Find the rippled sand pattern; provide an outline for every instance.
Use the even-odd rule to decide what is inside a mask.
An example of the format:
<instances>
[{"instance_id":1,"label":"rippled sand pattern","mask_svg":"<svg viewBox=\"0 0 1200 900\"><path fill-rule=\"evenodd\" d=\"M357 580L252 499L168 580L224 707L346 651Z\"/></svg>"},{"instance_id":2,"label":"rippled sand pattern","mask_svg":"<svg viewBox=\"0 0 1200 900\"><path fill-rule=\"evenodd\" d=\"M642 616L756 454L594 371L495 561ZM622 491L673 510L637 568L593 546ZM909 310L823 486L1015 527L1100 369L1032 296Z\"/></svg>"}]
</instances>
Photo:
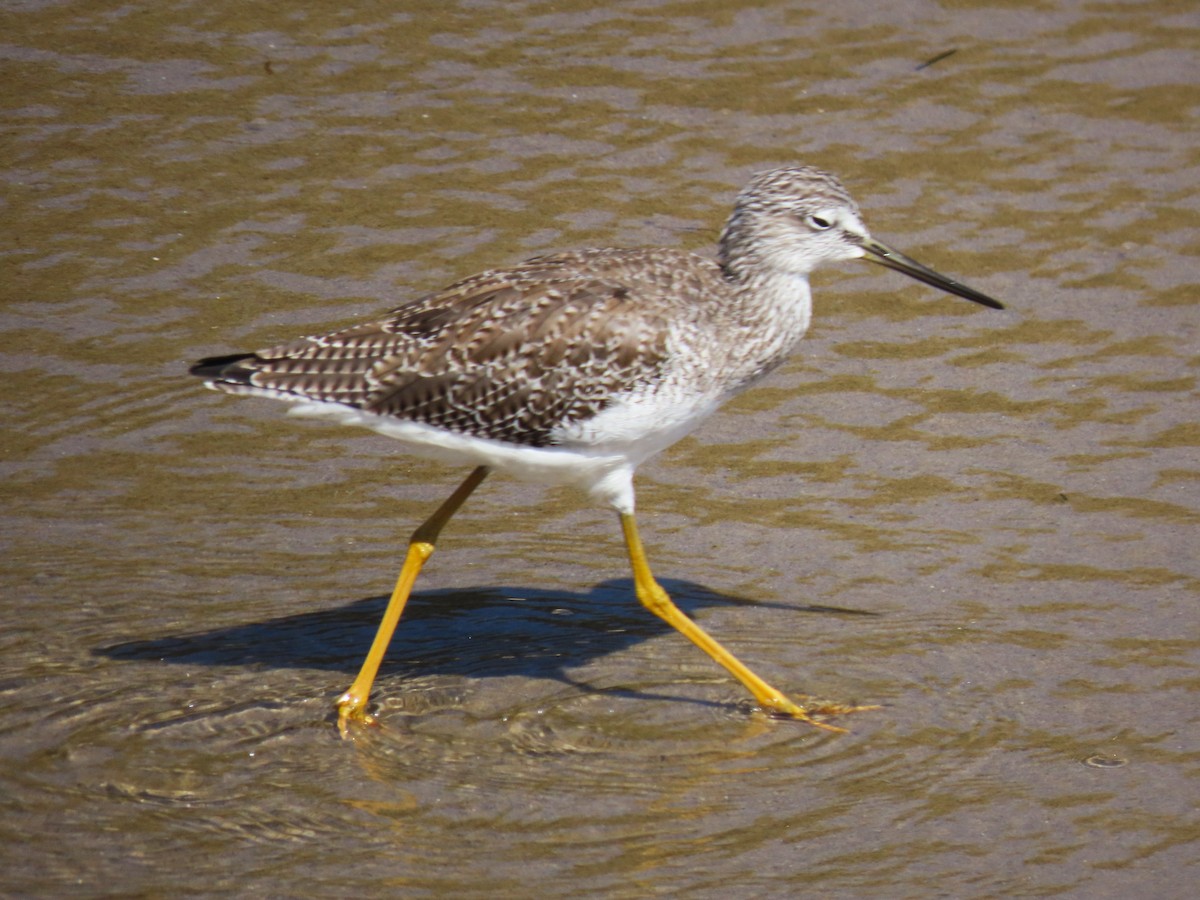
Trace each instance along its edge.
<instances>
[{"instance_id":1,"label":"rippled sand pattern","mask_svg":"<svg viewBox=\"0 0 1200 900\"><path fill-rule=\"evenodd\" d=\"M537 897L1185 897L1200 855L1197 384L1200 15L1182 3L752 3L719 2L306 4L14 2L1 11L0 363L4 371L0 533L0 893L7 895ZM482 268L569 246L658 244L706 251L749 172L800 161L841 174L879 238L1009 303L1003 314L977 309L886 272L853 265L818 274L816 325L794 362L641 472L640 512L653 563L682 606L782 689L883 705L840 737L754 715L736 684L634 602L614 518L570 493L490 481L447 532L393 644L376 691L385 727L339 742L330 715L368 645L410 529L463 474L405 456L383 438L286 418L278 405L208 394L184 374L186 362L345 323Z\"/></svg>"}]
</instances>

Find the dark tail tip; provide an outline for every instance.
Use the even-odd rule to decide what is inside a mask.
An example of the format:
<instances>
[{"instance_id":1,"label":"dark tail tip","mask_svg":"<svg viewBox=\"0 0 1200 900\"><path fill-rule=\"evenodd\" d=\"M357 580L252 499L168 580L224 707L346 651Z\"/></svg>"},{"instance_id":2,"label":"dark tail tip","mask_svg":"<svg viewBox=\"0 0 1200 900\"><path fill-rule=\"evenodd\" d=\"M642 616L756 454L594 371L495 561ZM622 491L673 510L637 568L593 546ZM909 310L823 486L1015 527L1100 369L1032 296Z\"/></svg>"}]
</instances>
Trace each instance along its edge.
<instances>
[{"instance_id":1,"label":"dark tail tip","mask_svg":"<svg viewBox=\"0 0 1200 900\"><path fill-rule=\"evenodd\" d=\"M244 381L250 370L238 365L242 361L255 358L254 354L243 353L223 356L205 358L193 364L189 369L189 374L208 379L238 381Z\"/></svg>"}]
</instances>

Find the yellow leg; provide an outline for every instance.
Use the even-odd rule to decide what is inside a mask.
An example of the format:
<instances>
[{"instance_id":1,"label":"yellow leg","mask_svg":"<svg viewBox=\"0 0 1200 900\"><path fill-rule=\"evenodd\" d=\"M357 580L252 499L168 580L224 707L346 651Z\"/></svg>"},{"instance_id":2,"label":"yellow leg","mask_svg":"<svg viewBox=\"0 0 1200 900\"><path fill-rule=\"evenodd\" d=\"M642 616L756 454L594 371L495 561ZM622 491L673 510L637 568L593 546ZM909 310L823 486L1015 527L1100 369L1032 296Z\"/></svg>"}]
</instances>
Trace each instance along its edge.
<instances>
[{"instance_id":1,"label":"yellow leg","mask_svg":"<svg viewBox=\"0 0 1200 900\"><path fill-rule=\"evenodd\" d=\"M349 722L354 721L371 724L375 721L366 711L369 693L419 572L434 550L435 543L443 527L490 472L487 467L480 466L473 471L450 497L413 533L400 574L371 647L358 675L349 689L336 702L338 713L338 727L343 739L349 736Z\"/></svg>"},{"instance_id":2,"label":"yellow leg","mask_svg":"<svg viewBox=\"0 0 1200 900\"><path fill-rule=\"evenodd\" d=\"M806 708L796 703L758 676L680 610L654 578L649 567L634 516L622 513L620 518L633 571L636 592L639 600L646 608L675 628L726 669L751 692L759 706L772 713L792 717L829 731L842 732L847 730L814 720L810 714L836 715L874 707L851 707L824 703L820 707Z\"/></svg>"}]
</instances>

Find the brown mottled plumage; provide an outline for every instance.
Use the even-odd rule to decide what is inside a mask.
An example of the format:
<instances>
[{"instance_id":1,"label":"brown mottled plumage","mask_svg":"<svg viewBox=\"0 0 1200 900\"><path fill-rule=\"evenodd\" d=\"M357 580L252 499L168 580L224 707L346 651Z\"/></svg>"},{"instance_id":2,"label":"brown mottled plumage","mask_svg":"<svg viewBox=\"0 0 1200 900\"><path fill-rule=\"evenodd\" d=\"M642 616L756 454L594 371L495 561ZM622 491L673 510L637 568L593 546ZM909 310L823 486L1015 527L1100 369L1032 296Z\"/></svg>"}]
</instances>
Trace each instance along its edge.
<instances>
[{"instance_id":1,"label":"brown mottled plumage","mask_svg":"<svg viewBox=\"0 0 1200 900\"><path fill-rule=\"evenodd\" d=\"M758 174L742 192L722 233L717 260L671 250L587 250L537 258L514 267L481 273L392 310L383 319L249 353L204 359L190 369L217 390L288 400L296 412L369 427L437 457L478 467L459 489L415 533L383 623L358 678L338 703L340 728L345 736L352 721L371 721L365 710L368 692L409 592L442 527L493 467L540 482L576 484L619 512L640 600L730 671L768 711L811 721L810 712L833 714L854 709L835 705L806 709L767 684L680 612L653 578L635 527L632 476L638 464L689 432L724 401L775 368L786 358L809 324L811 304L807 275L818 263L863 257L985 306L1000 308L999 302L928 269L870 237L855 204L835 177L811 168L791 167Z\"/></svg>"},{"instance_id":2,"label":"brown mottled plumage","mask_svg":"<svg viewBox=\"0 0 1200 900\"><path fill-rule=\"evenodd\" d=\"M215 380L222 390L350 405L371 413L414 421L472 436L537 447L555 444L555 428L593 417L624 387L655 382L665 364L667 325L662 308L639 301L648 292L692 297L719 276L712 261L671 251L598 250L536 258L513 268L481 273L391 311L385 318L324 335L305 338L249 354L203 361L192 372Z\"/></svg>"}]
</instances>

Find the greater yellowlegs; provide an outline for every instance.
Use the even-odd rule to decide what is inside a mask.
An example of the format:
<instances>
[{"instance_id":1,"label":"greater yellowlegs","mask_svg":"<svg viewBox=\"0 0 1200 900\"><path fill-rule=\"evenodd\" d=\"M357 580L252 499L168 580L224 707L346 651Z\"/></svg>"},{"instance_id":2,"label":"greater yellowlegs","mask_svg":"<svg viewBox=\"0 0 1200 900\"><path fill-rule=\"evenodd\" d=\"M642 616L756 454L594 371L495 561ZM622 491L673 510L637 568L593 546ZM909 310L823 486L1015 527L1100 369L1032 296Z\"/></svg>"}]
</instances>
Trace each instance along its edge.
<instances>
[{"instance_id":1,"label":"greater yellowlegs","mask_svg":"<svg viewBox=\"0 0 1200 900\"><path fill-rule=\"evenodd\" d=\"M821 263L862 257L989 308L1003 308L999 302L917 263L869 236L855 203L836 177L810 167L788 167L757 174L739 195L713 259L668 249L593 249L535 258L511 268L483 272L394 309L380 319L322 335L306 337L260 351L203 359L189 370L219 391L275 398L293 403L291 412L370 428L440 460L475 466L470 475L413 534L394 590L359 676L336 703L343 736L354 721L368 722L367 697L409 594L444 525L493 468L539 483L576 485L618 513L640 602L683 634L746 686L763 710L840 731L811 718L854 710L833 704L807 709L761 679L677 608L651 574L635 521L633 475L638 465L691 431L724 401L758 381L783 362L810 325L809 273Z\"/></svg>"}]
</instances>

